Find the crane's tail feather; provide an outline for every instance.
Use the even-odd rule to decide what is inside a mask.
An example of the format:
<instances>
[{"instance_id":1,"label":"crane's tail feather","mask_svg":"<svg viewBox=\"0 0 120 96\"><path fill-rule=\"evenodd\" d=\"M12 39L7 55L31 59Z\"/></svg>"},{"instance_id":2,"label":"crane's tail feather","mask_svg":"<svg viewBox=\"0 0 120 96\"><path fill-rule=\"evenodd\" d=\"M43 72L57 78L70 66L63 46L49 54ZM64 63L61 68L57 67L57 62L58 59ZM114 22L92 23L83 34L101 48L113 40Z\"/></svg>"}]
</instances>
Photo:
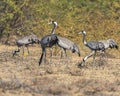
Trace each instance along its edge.
<instances>
[{"instance_id":1,"label":"crane's tail feather","mask_svg":"<svg viewBox=\"0 0 120 96\"><path fill-rule=\"evenodd\" d=\"M110 40L109 42L109 46L111 49L114 48L118 49L118 45L117 44L114 40Z\"/></svg>"},{"instance_id":2,"label":"crane's tail feather","mask_svg":"<svg viewBox=\"0 0 120 96\"><path fill-rule=\"evenodd\" d=\"M118 49L120 47L118 45L114 45L114 48Z\"/></svg>"}]
</instances>

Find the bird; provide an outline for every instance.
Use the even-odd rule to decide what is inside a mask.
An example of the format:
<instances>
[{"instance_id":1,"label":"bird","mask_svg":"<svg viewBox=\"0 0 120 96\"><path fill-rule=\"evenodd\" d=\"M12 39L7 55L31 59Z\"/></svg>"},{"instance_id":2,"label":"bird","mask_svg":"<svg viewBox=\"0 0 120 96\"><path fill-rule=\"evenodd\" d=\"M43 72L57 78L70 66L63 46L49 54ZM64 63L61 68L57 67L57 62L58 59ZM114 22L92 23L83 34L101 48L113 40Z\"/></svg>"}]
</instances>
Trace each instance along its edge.
<instances>
[{"instance_id":1,"label":"bird","mask_svg":"<svg viewBox=\"0 0 120 96\"><path fill-rule=\"evenodd\" d=\"M78 44L76 44L70 40L64 37L62 37L58 35L57 36L57 40L58 38L57 44L60 48L64 50L66 57L67 57L66 49L67 50L71 50L73 54L74 53L77 52L79 57L80 55L80 50L78 46L76 45ZM54 29L56 28L58 24L57 23L56 21L53 21L48 24L53 24L54 25ZM52 29L52 34L55 34L55 30L53 30ZM61 59L63 54L62 51L61 49L61 51Z\"/></svg>"},{"instance_id":2,"label":"bird","mask_svg":"<svg viewBox=\"0 0 120 96\"><path fill-rule=\"evenodd\" d=\"M91 53L83 58L82 63L77 66L84 66L87 59L91 57L92 55L93 57L93 64L94 66L94 62L97 50L98 51L105 51L105 47L103 43L101 42L95 41L91 41L87 42L86 39L86 31L82 30L83 31L78 33L78 34L82 34L83 36L83 41L84 45L90 49L91 51Z\"/></svg>"},{"instance_id":3,"label":"bird","mask_svg":"<svg viewBox=\"0 0 120 96\"><path fill-rule=\"evenodd\" d=\"M45 56L45 62L46 60L46 48L51 48L57 44L58 38L57 40L57 35L55 34L54 33L57 26L57 23L55 23L53 28L52 29L51 34L44 36L39 42L40 46L41 44L42 51L41 58L40 56L39 63L39 67L41 65L44 54Z\"/></svg>"},{"instance_id":4,"label":"bird","mask_svg":"<svg viewBox=\"0 0 120 96\"><path fill-rule=\"evenodd\" d=\"M26 47L29 55L29 52L28 45L36 43L40 42L39 41L36 35L34 34L30 34L32 35L25 36L21 38L19 38L16 42L16 44L18 48L18 50L13 51L13 55L14 57L16 53L19 52L20 52L20 49L22 46L23 52L24 55L24 47Z\"/></svg>"}]
</instances>

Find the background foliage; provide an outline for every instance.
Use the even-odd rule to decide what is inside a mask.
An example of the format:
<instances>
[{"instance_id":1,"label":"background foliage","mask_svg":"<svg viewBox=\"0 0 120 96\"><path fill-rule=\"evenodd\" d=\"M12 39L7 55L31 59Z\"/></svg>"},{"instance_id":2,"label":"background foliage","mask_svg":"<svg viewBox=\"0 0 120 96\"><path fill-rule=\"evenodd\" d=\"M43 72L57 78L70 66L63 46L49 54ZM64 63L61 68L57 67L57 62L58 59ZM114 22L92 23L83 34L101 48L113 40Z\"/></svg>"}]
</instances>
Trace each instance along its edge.
<instances>
[{"instance_id":1,"label":"background foliage","mask_svg":"<svg viewBox=\"0 0 120 96\"><path fill-rule=\"evenodd\" d=\"M113 38L114 39L119 43L120 43L120 15L120 0L1 0L0 3L0 34L1 38L4 36L8 36L9 33L11 37L12 36L19 36L33 33L37 34L40 38L45 35L50 33L52 26L47 24L49 21L54 20L58 22L58 27L56 31L56 35L57 34L64 36L71 39L77 43L80 43L81 41L82 36L78 36L78 32L84 29L87 33L87 40L97 40Z\"/></svg>"}]
</instances>

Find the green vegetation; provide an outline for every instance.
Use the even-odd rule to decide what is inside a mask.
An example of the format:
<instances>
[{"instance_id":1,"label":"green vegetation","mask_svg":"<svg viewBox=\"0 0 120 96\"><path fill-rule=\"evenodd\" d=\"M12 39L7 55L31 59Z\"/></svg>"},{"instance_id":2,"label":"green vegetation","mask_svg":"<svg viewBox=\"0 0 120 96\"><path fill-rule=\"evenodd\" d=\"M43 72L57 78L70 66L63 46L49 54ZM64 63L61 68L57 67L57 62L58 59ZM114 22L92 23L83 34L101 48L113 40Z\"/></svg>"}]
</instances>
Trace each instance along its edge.
<instances>
[{"instance_id":1,"label":"green vegetation","mask_svg":"<svg viewBox=\"0 0 120 96\"><path fill-rule=\"evenodd\" d=\"M116 40L116 41L120 43L120 0L1 0L0 3L0 37L9 33L13 35L23 35L27 34L34 33L41 37L51 32L51 26L47 24L49 21L54 20L58 22L58 27L56 31L56 34L64 35L66 37L70 38L78 43L79 42L81 41L81 36L76 35L78 32L84 29L88 34L88 39L98 40L112 38Z\"/></svg>"}]
</instances>

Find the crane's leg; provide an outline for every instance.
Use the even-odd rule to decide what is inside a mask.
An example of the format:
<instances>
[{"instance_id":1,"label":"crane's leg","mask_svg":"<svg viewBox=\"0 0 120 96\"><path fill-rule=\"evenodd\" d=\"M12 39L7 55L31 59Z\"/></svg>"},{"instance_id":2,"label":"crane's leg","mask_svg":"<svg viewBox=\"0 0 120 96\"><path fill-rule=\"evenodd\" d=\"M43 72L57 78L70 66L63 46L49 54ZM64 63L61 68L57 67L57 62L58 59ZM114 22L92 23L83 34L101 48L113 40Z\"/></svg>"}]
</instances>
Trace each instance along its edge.
<instances>
[{"instance_id":1,"label":"crane's leg","mask_svg":"<svg viewBox=\"0 0 120 96\"><path fill-rule=\"evenodd\" d=\"M67 58L67 54L66 49L62 48L61 49L61 59L63 56L63 49Z\"/></svg>"},{"instance_id":2,"label":"crane's leg","mask_svg":"<svg viewBox=\"0 0 120 96\"><path fill-rule=\"evenodd\" d=\"M63 62L62 61L63 55L63 48L60 48L60 62L59 63Z\"/></svg>"},{"instance_id":3,"label":"crane's leg","mask_svg":"<svg viewBox=\"0 0 120 96\"><path fill-rule=\"evenodd\" d=\"M63 56L63 51L61 47L61 60Z\"/></svg>"},{"instance_id":4,"label":"crane's leg","mask_svg":"<svg viewBox=\"0 0 120 96\"><path fill-rule=\"evenodd\" d=\"M104 51L100 51L100 61L99 66L103 65L103 64L107 63L108 59L105 49Z\"/></svg>"},{"instance_id":5,"label":"crane's leg","mask_svg":"<svg viewBox=\"0 0 120 96\"><path fill-rule=\"evenodd\" d=\"M57 51L58 53L57 47L56 45L55 48L54 55L57 56Z\"/></svg>"},{"instance_id":6,"label":"crane's leg","mask_svg":"<svg viewBox=\"0 0 120 96\"><path fill-rule=\"evenodd\" d=\"M22 48L23 52L22 57L22 63L24 59L24 48L25 46L23 44Z\"/></svg>"},{"instance_id":7,"label":"crane's leg","mask_svg":"<svg viewBox=\"0 0 120 96\"><path fill-rule=\"evenodd\" d=\"M43 57L45 52L45 48L42 48L42 52L41 56L39 60L39 67L41 65Z\"/></svg>"},{"instance_id":8,"label":"crane's leg","mask_svg":"<svg viewBox=\"0 0 120 96\"><path fill-rule=\"evenodd\" d=\"M108 61L108 57L106 51L104 51L100 52L104 55L106 60Z\"/></svg>"},{"instance_id":9,"label":"crane's leg","mask_svg":"<svg viewBox=\"0 0 120 96\"><path fill-rule=\"evenodd\" d=\"M67 53L65 48L64 51L67 58Z\"/></svg>"},{"instance_id":10,"label":"crane's leg","mask_svg":"<svg viewBox=\"0 0 120 96\"><path fill-rule=\"evenodd\" d=\"M65 48L64 50L66 58L65 60L66 64L65 69L68 69L68 66L71 61L71 58L69 61L69 58L67 54L67 50Z\"/></svg>"},{"instance_id":11,"label":"crane's leg","mask_svg":"<svg viewBox=\"0 0 120 96\"><path fill-rule=\"evenodd\" d=\"M45 53L44 57L44 61L46 64L46 50L43 52Z\"/></svg>"},{"instance_id":12,"label":"crane's leg","mask_svg":"<svg viewBox=\"0 0 120 96\"><path fill-rule=\"evenodd\" d=\"M53 54L52 53L52 48L50 48L50 64L52 62L52 58Z\"/></svg>"},{"instance_id":13,"label":"crane's leg","mask_svg":"<svg viewBox=\"0 0 120 96\"><path fill-rule=\"evenodd\" d=\"M95 62L96 52L96 50L93 56L93 68L95 66Z\"/></svg>"},{"instance_id":14,"label":"crane's leg","mask_svg":"<svg viewBox=\"0 0 120 96\"><path fill-rule=\"evenodd\" d=\"M82 63L77 66L84 66L87 59L94 55L95 53L95 51L92 51L89 55L84 57Z\"/></svg>"},{"instance_id":15,"label":"crane's leg","mask_svg":"<svg viewBox=\"0 0 120 96\"><path fill-rule=\"evenodd\" d=\"M69 57L68 57L66 49L64 49L65 55L67 59L66 58L67 62L66 60L67 63L71 61L71 58L69 61Z\"/></svg>"},{"instance_id":16,"label":"crane's leg","mask_svg":"<svg viewBox=\"0 0 120 96\"><path fill-rule=\"evenodd\" d=\"M50 48L50 56L51 58L53 54L52 53L52 48Z\"/></svg>"},{"instance_id":17,"label":"crane's leg","mask_svg":"<svg viewBox=\"0 0 120 96\"><path fill-rule=\"evenodd\" d=\"M16 50L13 52L13 56L16 55L17 52L20 52L20 47L18 45L18 50Z\"/></svg>"},{"instance_id":18,"label":"crane's leg","mask_svg":"<svg viewBox=\"0 0 120 96\"><path fill-rule=\"evenodd\" d=\"M29 50L28 46L26 46L28 53L29 54L30 53Z\"/></svg>"}]
</instances>

